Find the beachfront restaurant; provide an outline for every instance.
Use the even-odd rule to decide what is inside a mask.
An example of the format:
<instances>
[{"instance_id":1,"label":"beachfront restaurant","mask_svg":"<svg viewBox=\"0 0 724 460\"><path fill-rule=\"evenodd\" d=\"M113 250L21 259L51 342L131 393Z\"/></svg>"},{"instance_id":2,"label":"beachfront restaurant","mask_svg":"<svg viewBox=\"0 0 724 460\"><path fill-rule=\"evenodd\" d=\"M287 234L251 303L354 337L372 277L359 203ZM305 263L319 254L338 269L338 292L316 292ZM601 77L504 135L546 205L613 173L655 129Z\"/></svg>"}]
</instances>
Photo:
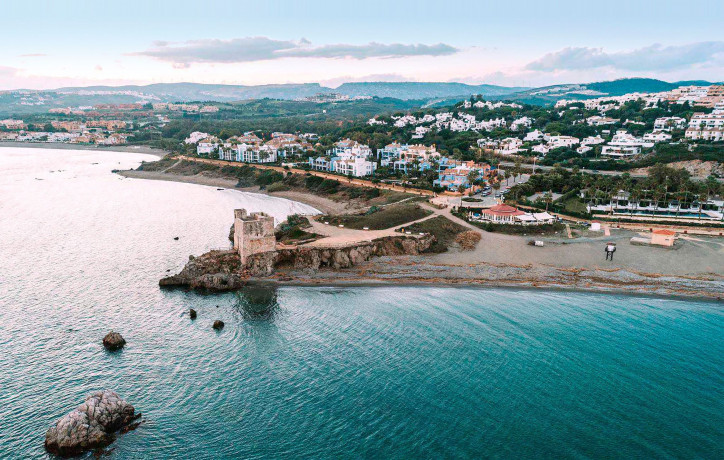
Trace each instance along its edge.
<instances>
[{"instance_id":1,"label":"beachfront restaurant","mask_svg":"<svg viewBox=\"0 0 724 460\"><path fill-rule=\"evenodd\" d=\"M477 210L471 210L468 214L469 220L501 224L524 225L536 225L549 224L555 222L556 218L547 212L533 213L524 212L514 207L504 204L499 204L488 208Z\"/></svg>"}]
</instances>

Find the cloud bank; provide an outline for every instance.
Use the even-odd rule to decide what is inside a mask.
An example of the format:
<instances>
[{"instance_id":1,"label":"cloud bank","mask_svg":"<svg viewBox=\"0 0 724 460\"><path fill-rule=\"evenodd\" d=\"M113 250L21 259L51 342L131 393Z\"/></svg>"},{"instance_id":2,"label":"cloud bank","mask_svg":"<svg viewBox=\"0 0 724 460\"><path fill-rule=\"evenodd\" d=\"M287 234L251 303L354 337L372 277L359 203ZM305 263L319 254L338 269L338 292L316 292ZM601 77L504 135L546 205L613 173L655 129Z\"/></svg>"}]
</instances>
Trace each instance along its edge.
<instances>
[{"instance_id":1,"label":"cloud bank","mask_svg":"<svg viewBox=\"0 0 724 460\"><path fill-rule=\"evenodd\" d=\"M657 44L629 51L609 53L600 48L576 47L569 47L553 53L549 53L537 60L529 63L525 66L525 70L548 72L567 70L584 70L605 67L610 67L622 70L637 71L670 71L685 68L690 66L714 63L718 60L724 58L724 41L707 41L675 46L664 46Z\"/></svg>"},{"instance_id":2,"label":"cloud bank","mask_svg":"<svg viewBox=\"0 0 724 460\"><path fill-rule=\"evenodd\" d=\"M305 38L297 41L271 39L267 37L248 37L228 40L212 39L195 40L178 43L156 41L151 49L132 54L150 57L173 63L176 67L186 67L193 63L238 63L290 58L350 58L354 59L406 57L411 56L442 56L457 53L460 49L441 43L432 45L420 44L387 44L372 42L363 45L341 44L331 44L315 46Z\"/></svg>"}]
</instances>

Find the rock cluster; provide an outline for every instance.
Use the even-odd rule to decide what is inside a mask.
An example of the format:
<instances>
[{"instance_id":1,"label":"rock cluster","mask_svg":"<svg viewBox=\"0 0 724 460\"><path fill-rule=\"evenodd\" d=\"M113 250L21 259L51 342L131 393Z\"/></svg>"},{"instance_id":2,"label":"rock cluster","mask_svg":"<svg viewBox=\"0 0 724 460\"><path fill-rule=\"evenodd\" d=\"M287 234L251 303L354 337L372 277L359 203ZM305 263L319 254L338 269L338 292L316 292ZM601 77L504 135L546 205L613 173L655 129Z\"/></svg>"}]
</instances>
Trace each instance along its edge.
<instances>
[{"instance_id":1,"label":"rock cluster","mask_svg":"<svg viewBox=\"0 0 724 460\"><path fill-rule=\"evenodd\" d=\"M60 419L46 432L45 447L48 452L63 456L72 456L109 445L114 439L114 433L131 425L133 421L139 418L141 414L136 414L133 406L125 401L116 392L109 390L103 390L89 395L83 404Z\"/></svg>"},{"instance_id":2,"label":"rock cluster","mask_svg":"<svg viewBox=\"0 0 724 460\"><path fill-rule=\"evenodd\" d=\"M431 235L417 237L402 235L381 238L339 248L300 246L294 248L258 253L248 257L246 265L242 268L239 253L233 250L219 250L211 251L198 257L191 256L188 263L179 274L161 279L158 283L162 286L187 286L193 288L201 288L218 291L237 290L244 287L249 277L266 277L272 275L276 267L281 265L290 266L296 269L311 269L316 270L321 268L344 269L357 265L375 256L419 255L429 249L435 241L435 237Z\"/></svg>"},{"instance_id":3,"label":"rock cluster","mask_svg":"<svg viewBox=\"0 0 724 460\"><path fill-rule=\"evenodd\" d=\"M120 335L122 334L112 331L111 331L103 338L103 343L104 347L110 351L114 351L122 348L126 343L125 339Z\"/></svg>"},{"instance_id":4,"label":"rock cluster","mask_svg":"<svg viewBox=\"0 0 724 460\"><path fill-rule=\"evenodd\" d=\"M189 256L189 261L179 274L164 278L159 281L159 286L188 286L194 288L202 288L221 291L241 288L244 284L244 278L241 273L242 269L239 254L233 250L214 250L197 257Z\"/></svg>"}]
</instances>

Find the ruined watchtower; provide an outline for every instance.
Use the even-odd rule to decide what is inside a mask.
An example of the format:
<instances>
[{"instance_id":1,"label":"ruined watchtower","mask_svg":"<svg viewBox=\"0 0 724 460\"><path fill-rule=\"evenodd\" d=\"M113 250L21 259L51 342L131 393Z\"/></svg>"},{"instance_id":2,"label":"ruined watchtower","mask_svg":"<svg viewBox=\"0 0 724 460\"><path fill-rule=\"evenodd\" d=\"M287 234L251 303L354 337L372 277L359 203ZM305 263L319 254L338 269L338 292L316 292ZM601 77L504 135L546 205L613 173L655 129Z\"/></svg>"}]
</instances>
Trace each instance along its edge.
<instances>
[{"instance_id":1,"label":"ruined watchtower","mask_svg":"<svg viewBox=\"0 0 724 460\"><path fill-rule=\"evenodd\" d=\"M276 240L274 230L274 218L262 212L255 212L248 214L245 209L234 209L234 247L240 254L242 265L245 265L249 256L260 253L272 251L276 250Z\"/></svg>"}]
</instances>

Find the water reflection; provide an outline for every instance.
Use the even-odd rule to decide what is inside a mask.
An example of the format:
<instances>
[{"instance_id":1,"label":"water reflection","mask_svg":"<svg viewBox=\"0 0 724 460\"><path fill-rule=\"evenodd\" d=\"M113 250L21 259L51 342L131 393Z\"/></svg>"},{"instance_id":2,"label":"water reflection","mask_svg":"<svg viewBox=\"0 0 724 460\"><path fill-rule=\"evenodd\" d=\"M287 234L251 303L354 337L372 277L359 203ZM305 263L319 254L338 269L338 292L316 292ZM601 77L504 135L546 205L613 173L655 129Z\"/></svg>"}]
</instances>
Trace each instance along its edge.
<instances>
[{"instance_id":1,"label":"water reflection","mask_svg":"<svg viewBox=\"0 0 724 460\"><path fill-rule=\"evenodd\" d=\"M278 300L277 287L270 285L247 287L241 290L236 293L238 301L236 305L243 319L247 321L258 321L273 322L280 312Z\"/></svg>"}]
</instances>

